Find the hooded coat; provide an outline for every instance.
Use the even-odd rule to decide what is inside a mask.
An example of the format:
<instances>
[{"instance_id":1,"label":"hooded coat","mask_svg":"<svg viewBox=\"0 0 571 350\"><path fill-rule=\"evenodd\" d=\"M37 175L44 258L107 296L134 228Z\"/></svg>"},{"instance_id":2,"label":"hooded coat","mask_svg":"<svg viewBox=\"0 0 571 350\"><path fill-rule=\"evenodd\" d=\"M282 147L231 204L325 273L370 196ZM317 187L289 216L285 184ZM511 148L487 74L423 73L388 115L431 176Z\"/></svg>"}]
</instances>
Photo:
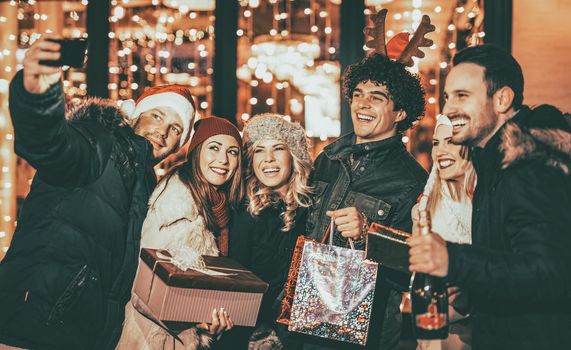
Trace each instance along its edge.
<instances>
[{"instance_id":1,"label":"hooded coat","mask_svg":"<svg viewBox=\"0 0 571 350\"><path fill-rule=\"evenodd\" d=\"M40 349L112 349L118 340L124 315L124 306L129 299L137 264L141 228L146 214L149 195L156 182L153 169L151 148L149 142L134 133L132 128L124 123L121 113L112 103L101 100L85 100L65 113L61 81L42 94L28 94L23 85L23 73L19 71L10 85L10 108L15 134L15 151L37 170L30 192L23 205L11 245L0 267L0 342L18 347Z\"/></svg>"},{"instance_id":2,"label":"hooded coat","mask_svg":"<svg viewBox=\"0 0 571 350\"><path fill-rule=\"evenodd\" d=\"M532 110L524 107L491 138L483 149L475 149L473 155L478 181L473 200L472 233L472 246L448 243L449 262L448 281L469 292L474 301L473 336L473 349L560 349L568 347L571 324L571 193L571 129L568 118L552 106L543 105Z\"/></svg>"}]
</instances>

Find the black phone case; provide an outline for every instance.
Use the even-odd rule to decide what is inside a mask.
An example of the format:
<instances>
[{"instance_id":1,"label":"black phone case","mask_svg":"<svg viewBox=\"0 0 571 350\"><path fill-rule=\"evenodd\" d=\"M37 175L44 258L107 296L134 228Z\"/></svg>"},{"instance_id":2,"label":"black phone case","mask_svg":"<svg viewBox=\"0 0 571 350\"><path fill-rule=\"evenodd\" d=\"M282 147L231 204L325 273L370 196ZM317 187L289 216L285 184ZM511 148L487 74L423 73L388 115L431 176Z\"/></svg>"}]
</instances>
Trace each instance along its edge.
<instances>
[{"instance_id":1,"label":"black phone case","mask_svg":"<svg viewBox=\"0 0 571 350\"><path fill-rule=\"evenodd\" d=\"M59 60L40 60L39 64L43 65L55 67L60 67L65 65L76 68L79 68L83 66L85 62L86 51L87 47L87 41L84 39L46 39L54 42L60 43L61 46L60 51L61 55Z\"/></svg>"}]
</instances>

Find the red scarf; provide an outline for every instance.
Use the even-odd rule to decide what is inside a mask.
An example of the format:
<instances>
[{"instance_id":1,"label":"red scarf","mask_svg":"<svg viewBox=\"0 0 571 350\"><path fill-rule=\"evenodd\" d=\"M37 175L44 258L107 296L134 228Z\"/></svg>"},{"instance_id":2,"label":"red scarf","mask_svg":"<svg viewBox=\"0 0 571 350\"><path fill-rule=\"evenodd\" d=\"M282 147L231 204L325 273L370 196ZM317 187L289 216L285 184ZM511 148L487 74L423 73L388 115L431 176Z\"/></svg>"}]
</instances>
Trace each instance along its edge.
<instances>
[{"instance_id":1,"label":"red scarf","mask_svg":"<svg viewBox=\"0 0 571 350\"><path fill-rule=\"evenodd\" d=\"M212 208L212 212L214 216L216 226L219 228L220 232L218 239L218 243L220 252L223 257L228 255L228 239L229 232L228 228L229 220L229 214L227 206L227 198L226 194L211 186L210 189L210 199Z\"/></svg>"}]
</instances>

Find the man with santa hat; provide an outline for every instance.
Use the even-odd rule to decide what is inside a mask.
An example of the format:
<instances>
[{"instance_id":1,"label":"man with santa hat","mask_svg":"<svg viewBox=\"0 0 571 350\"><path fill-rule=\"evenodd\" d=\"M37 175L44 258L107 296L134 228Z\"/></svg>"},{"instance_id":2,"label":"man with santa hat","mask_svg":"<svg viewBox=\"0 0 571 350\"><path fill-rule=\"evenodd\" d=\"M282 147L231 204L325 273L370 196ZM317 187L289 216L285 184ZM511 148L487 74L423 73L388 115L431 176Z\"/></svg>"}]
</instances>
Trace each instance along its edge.
<instances>
[{"instance_id":1,"label":"man with santa hat","mask_svg":"<svg viewBox=\"0 0 571 350\"><path fill-rule=\"evenodd\" d=\"M16 153L30 163L37 171L29 194L22 208L11 246L0 266L0 348L16 347L40 349L113 349L121 333L125 305L129 298L138 260L141 226L146 215L149 196L156 183L153 166L188 142L196 108L188 88L181 86L164 86L147 89L136 102L124 102L122 112L113 102L99 99L88 99L66 109L62 90L61 69L40 64L40 60L58 60L60 44L43 39L39 40L27 51L23 70L17 73L10 85L10 111L14 128Z\"/></svg>"}]
</instances>

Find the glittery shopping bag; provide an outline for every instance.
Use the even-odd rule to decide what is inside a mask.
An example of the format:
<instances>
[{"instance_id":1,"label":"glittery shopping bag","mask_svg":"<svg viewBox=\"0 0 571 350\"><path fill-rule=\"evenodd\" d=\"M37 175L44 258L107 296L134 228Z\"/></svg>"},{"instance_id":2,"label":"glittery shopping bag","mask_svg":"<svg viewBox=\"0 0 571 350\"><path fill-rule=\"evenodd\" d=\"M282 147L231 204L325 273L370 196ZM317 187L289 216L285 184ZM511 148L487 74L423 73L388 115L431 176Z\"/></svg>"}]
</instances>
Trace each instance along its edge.
<instances>
[{"instance_id":1,"label":"glittery shopping bag","mask_svg":"<svg viewBox=\"0 0 571 350\"><path fill-rule=\"evenodd\" d=\"M305 242L314 240L305 236L301 235L297 239L288 274L284 288L284 297L282 298L280 311L276 322L289 326L292 305L298 278ZM327 239L329 233L330 225L329 225L321 242L324 243Z\"/></svg>"},{"instance_id":2,"label":"glittery shopping bag","mask_svg":"<svg viewBox=\"0 0 571 350\"><path fill-rule=\"evenodd\" d=\"M293 255L292 260L284 288L284 296L282 300L279 314L276 322L289 326L292 305L299 273L299 268L300 268L304 245L306 241L310 241L311 239L301 235L297 239Z\"/></svg>"},{"instance_id":3,"label":"glittery shopping bag","mask_svg":"<svg viewBox=\"0 0 571 350\"><path fill-rule=\"evenodd\" d=\"M365 259L365 252L311 241L306 241L304 245L300 268L290 317L289 330L309 335L362 345L366 343L373 303L378 268L378 264Z\"/></svg>"}]
</instances>

